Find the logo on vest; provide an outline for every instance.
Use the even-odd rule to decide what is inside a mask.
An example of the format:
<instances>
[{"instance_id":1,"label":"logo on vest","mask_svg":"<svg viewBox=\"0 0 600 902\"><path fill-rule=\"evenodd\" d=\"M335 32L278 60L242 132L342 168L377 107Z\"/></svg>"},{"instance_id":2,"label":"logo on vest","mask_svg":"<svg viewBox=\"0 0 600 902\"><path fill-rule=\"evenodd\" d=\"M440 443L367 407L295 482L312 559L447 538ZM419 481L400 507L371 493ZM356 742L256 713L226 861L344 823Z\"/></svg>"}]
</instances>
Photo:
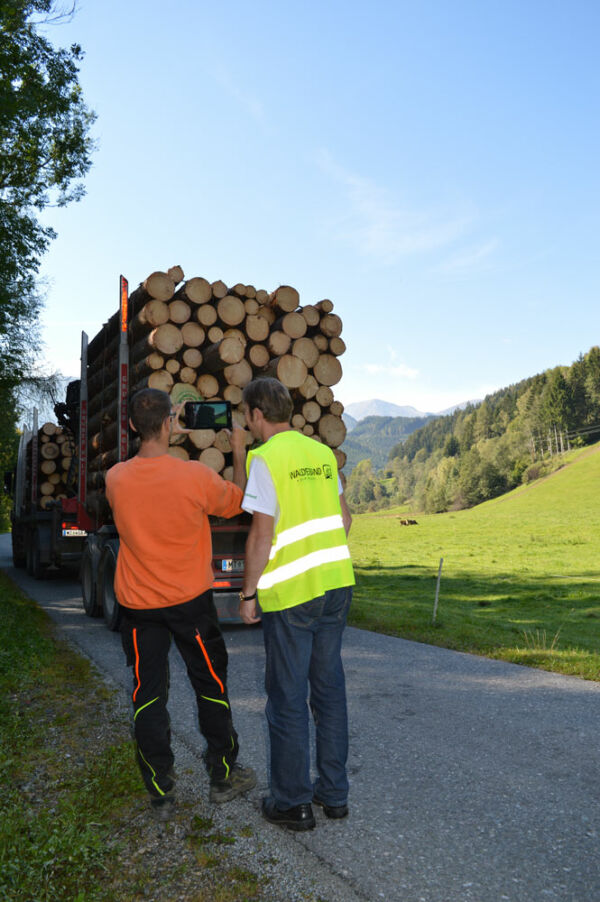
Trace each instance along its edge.
<instances>
[{"instance_id":1,"label":"logo on vest","mask_svg":"<svg viewBox=\"0 0 600 902\"><path fill-rule=\"evenodd\" d=\"M290 471L289 475L292 480L300 479L301 480L323 476L327 479L333 479L333 473L330 465L325 464L323 466L298 468Z\"/></svg>"}]
</instances>

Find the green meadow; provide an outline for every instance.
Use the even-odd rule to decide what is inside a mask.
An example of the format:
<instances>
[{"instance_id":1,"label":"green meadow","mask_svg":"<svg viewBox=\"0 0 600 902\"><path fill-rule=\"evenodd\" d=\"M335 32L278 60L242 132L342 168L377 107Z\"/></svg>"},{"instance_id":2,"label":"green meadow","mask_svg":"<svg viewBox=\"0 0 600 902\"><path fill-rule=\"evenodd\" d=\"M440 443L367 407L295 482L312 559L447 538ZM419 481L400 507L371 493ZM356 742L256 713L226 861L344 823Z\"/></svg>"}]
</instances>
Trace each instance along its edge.
<instances>
[{"instance_id":1,"label":"green meadow","mask_svg":"<svg viewBox=\"0 0 600 902\"><path fill-rule=\"evenodd\" d=\"M407 514L403 509L354 516L350 540L357 582L350 622L353 626L594 680L600 679L600 571L599 550L600 528L600 444L566 454L563 467L550 476L468 510L430 515ZM433 622L434 604L440 557L443 561L436 618ZM404 527L400 520L410 515L418 524Z\"/></svg>"}]
</instances>

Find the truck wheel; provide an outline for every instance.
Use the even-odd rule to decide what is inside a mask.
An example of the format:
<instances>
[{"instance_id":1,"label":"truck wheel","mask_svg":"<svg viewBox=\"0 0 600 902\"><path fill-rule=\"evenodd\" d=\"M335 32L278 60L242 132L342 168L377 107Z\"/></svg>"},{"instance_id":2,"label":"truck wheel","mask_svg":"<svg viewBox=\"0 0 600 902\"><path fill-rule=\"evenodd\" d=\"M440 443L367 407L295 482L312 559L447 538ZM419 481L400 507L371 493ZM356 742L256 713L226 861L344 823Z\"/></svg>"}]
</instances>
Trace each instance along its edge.
<instances>
[{"instance_id":1,"label":"truck wheel","mask_svg":"<svg viewBox=\"0 0 600 902\"><path fill-rule=\"evenodd\" d=\"M86 545L82 556L80 577L81 579L83 606L86 614L90 617L100 617L102 614L102 608L98 601L97 584L95 578L92 555L88 545Z\"/></svg>"},{"instance_id":2,"label":"truck wheel","mask_svg":"<svg viewBox=\"0 0 600 902\"><path fill-rule=\"evenodd\" d=\"M112 631L116 631L119 627L121 618L121 609L114 591L114 579L116 570L117 548L110 542L103 550L99 566L98 579L99 594L106 626Z\"/></svg>"},{"instance_id":3,"label":"truck wheel","mask_svg":"<svg viewBox=\"0 0 600 902\"><path fill-rule=\"evenodd\" d=\"M37 580L42 579L44 574L45 569L41 561L41 555L39 531L35 529L30 536L30 540L27 546L27 555L26 566L28 574Z\"/></svg>"}]
</instances>

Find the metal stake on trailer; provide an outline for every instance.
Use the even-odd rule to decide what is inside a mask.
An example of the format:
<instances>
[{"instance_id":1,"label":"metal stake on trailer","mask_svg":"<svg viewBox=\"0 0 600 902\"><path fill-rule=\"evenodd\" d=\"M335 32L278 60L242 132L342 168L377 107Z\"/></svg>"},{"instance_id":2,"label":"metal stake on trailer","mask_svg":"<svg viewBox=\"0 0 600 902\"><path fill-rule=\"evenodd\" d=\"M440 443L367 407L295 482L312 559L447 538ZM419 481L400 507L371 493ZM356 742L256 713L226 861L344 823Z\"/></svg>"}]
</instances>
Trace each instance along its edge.
<instances>
[{"instance_id":1,"label":"metal stake on trailer","mask_svg":"<svg viewBox=\"0 0 600 902\"><path fill-rule=\"evenodd\" d=\"M119 371L119 383L118 410L117 414L119 427L118 456L118 461L125 461L128 457L128 397L129 381L128 377L129 365L128 330L128 315L129 309L128 280L121 275L120 280L120 335L118 361Z\"/></svg>"}]
</instances>

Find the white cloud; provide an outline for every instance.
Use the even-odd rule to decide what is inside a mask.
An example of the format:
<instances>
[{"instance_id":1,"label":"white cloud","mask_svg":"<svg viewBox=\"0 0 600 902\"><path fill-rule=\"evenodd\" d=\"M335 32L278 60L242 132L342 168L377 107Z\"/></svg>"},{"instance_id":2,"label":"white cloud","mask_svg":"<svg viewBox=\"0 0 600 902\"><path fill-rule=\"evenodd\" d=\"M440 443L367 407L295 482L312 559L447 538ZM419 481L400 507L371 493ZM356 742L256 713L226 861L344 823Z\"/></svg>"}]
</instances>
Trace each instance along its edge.
<instances>
[{"instance_id":1,"label":"white cloud","mask_svg":"<svg viewBox=\"0 0 600 902\"><path fill-rule=\"evenodd\" d=\"M464 215L449 216L434 212L425 212L403 209L390 198L387 192L372 180L346 170L335 161L329 152L323 151L317 156L317 163L322 171L343 187L350 206L349 214L337 221L338 237L356 246L361 253L389 264L395 263L399 258L447 247L462 237L473 217Z\"/></svg>"}]
</instances>

